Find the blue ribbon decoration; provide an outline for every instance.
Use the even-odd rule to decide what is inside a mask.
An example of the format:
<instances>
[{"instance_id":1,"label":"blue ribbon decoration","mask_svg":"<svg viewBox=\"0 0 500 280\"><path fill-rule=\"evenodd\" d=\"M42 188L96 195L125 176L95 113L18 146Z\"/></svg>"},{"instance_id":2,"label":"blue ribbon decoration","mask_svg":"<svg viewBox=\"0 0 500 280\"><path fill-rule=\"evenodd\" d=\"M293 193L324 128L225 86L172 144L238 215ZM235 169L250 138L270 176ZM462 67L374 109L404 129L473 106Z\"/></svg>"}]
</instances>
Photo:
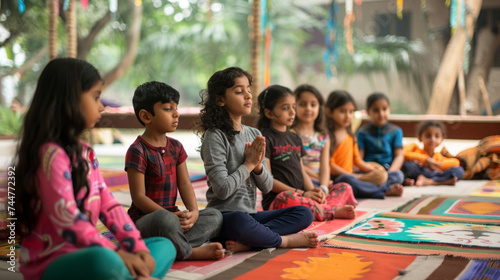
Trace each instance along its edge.
<instances>
[{"instance_id":1,"label":"blue ribbon decoration","mask_svg":"<svg viewBox=\"0 0 500 280\"><path fill-rule=\"evenodd\" d=\"M22 14L23 14L23 13L25 10L25 4L23 0L18 0L18 5L19 13Z\"/></svg>"},{"instance_id":2,"label":"blue ribbon decoration","mask_svg":"<svg viewBox=\"0 0 500 280\"><path fill-rule=\"evenodd\" d=\"M338 5L337 5L335 0L332 0L329 10L329 15L327 23L327 30L325 38L326 47L327 47L324 55L324 59L326 74L328 78L332 78L333 74L330 65L332 62L335 67L338 59L338 46L339 32L338 28L337 19L339 11ZM335 38L332 43L331 36L334 32Z\"/></svg>"}]
</instances>

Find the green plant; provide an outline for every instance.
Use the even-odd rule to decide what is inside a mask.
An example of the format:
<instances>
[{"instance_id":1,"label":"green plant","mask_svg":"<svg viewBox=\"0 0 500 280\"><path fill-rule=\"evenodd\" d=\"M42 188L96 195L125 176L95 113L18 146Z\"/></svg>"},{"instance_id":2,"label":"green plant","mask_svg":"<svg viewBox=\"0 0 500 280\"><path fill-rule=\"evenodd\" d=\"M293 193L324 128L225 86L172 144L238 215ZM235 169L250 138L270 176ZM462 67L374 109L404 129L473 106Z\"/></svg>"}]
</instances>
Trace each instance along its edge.
<instances>
[{"instance_id":1,"label":"green plant","mask_svg":"<svg viewBox=\"0 0 500 280\"><path fill-rule=\"evenodd\" d=\"M20 131L22 124L23 115L14 112L8 107L1 105L0 106L0 135L18 135Z\"/></svg>"}]
</instances>

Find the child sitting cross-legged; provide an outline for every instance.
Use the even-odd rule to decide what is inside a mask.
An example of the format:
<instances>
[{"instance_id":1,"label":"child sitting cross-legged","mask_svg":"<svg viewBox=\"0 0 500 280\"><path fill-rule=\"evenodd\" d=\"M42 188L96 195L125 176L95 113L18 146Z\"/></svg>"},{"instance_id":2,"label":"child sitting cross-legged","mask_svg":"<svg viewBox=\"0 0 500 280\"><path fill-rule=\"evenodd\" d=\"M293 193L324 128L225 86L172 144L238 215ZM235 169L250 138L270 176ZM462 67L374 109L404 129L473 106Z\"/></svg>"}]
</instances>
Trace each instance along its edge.
<instances>
[{"instance_id":1,"label":"child sitting cross-legged","mask_svg":"<svg viewBox=\"0 0 500 280\"><path fill-rule=\"evenodd\" d=\"M19 146L13 167L9 168L9 189L15 185L16 229L20 233L22 241L19 257L20 269L24 279L35 280L71 279L75 280L146 279L162 279L174 261L176 250L168 239L160 237L143 239L123 208L109 190L100 172L97 157L90 145L81 141L82 133L87 129L93 128L100 118L104 108L100 100L103 81L97 69L86 61L72 58L55 58L47 64L39 77L34 95L24 119ZM99 220L120 242L116 244L101 234L96 226ZM14 278L3 275L3 279Z\"/></svg>"},{"instance_id":2,"label":"child sitting cross-legged","mask_svg":"<svg viewBox=\"0 0 500 280\"><path fill-rule=\"evenodd\" d=\"M203 245L207 240L218 235L222 224L222 214L214 208L199 210L186 165L187 154L180 142L164 134L176 131L179 119L179 114L177 108L180 96L179 92L165 83L157 82L148 82L139 86L135 91L133 98L133 105L136 116L140 123L145 126L145 132L137 138L127 151L125 169L128 175L132 204L128 212L143 237L161 236L170 239L177 250L177 260L210 259L220 259L225 255L222 245L216 242ZM181 212L175 204L177 196L177 188L187 209Z\"/></svg>"},{"instance_id":3,"label":"child sitting cross-legged","mask_svg":"<svg viewBox=\"0 0 500 280\"><path fill-rule=\"evenodd\" d=\"M281 209L297 205L303 205L309 208L317 221L331 220L335 218L342 218L351 219L356 217L354 209L357 204L350 185L343 183L329 186L328 194L324 193L321 189L314 186L303 165L302 158L305 154L300 136L290 131L290 127L295 119L295 98L290 89L279 85L271 85L260 94L258 99L260 109L258 126L266 140L266 160L274 178L272 191L263 195L262 205L265 210Z\"/></svg>"}]
</instances>

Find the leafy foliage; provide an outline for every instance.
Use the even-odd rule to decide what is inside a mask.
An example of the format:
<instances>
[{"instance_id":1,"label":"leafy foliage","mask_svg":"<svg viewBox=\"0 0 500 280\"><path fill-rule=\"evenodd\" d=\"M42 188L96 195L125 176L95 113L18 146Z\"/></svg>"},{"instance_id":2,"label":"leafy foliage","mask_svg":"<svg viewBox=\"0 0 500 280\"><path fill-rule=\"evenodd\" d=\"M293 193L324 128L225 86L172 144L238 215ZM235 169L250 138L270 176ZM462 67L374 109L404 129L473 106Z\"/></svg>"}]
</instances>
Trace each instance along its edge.
<instances>
[{"instance_id":1,"label":"leafy foliage","mask_svg":"<svg viewBox=\"0 0 500 280\"><path fill-rule=\"evenodd\" d=\"M392 86L394 80L401 80L410 87L416 87L419 93L420 103L427 104L430 97L430 84L431 78L428 73L429 66L426 63L426 58L427 50L424 45L420 40L411 41L404 37L392 36L383 37L367 36L360 39L354 38L355 54L348 54L344 41L340 42L339 53L339 60L337 66L338 75L345 77L345 85L354 74L363 74L375 88L373 74L383 74L388 85Z\"/></svg>"},{"instance_id":2,"label":"leafy foliage","mask_svg":"<svg viewBox=\"0 0 500 280\"><path fill-rule=\"evenodd\" d=\"M139 52L133 68L113 88L119 91L136 87L143 82L150 80L156 80L168 83L179 90L182 96L181 101L181 106L196 106L199 101L198 91L204 88L209 77L216 71L231 66L239 66L249 71L250 61L249 16L251 12L251 5L249 1L239 0L211 1L212 5L209 10L206 1L189 1L190 7L181 7L180 2L168 2L160 7L144 3L144 14L148 16L143 25ZM304 28L323 24L316 19L322 10L317 7L310 7L306 4L289 1L273 1L270 16L272 20L273 33L272 54L272 74L275 78L282 74L278 69L291 68L286 66L299 50L305 48L304 43L310 36ZM294 50L291 55L283 52L285 48ZM179 14L185 15L181 21L175 21ZM323 54L319 52L314 54L320 58Z\"/></svg>"},{"instance_id":3,"label":"leafy foliage","mask_svg":"<svg viewBox=\"0 0 500 280\"><path fill-rule=\"evenodd\" d=\"M14 112L8 107L1 105L0 106L0 119L2 120L0 123L0 135L17 135L19 134L22 123L22 115Z\"/></svg>"}]
</instances>

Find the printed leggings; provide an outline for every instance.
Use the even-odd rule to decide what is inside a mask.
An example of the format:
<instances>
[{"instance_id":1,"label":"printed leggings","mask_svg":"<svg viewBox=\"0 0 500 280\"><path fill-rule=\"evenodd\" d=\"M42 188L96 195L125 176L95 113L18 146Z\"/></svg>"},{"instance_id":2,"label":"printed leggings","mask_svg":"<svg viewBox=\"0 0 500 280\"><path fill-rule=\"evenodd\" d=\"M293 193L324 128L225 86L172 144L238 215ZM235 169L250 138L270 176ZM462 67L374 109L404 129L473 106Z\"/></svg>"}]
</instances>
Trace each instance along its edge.
<instances>
[{"instance_id":1,"label":"printed leggings","mask_svg":"<svg viewBox=\"0 0 500 280\"><path fill-rule=\"evenodd\" d=\"M303 196L293 191L284 191L278 194L270 206L270 210L287 208L286 207L302 205L308 207L312 212L315 221L322 221L333 220L335 217L335 210L339 207L346 205L351 205L355 206L358 204L354 196L351 186L346 183L339 183L329 186L329 195L326 195L326 201L324 204L320 204L314 200Z\"/></svg>"}]
</instances>

